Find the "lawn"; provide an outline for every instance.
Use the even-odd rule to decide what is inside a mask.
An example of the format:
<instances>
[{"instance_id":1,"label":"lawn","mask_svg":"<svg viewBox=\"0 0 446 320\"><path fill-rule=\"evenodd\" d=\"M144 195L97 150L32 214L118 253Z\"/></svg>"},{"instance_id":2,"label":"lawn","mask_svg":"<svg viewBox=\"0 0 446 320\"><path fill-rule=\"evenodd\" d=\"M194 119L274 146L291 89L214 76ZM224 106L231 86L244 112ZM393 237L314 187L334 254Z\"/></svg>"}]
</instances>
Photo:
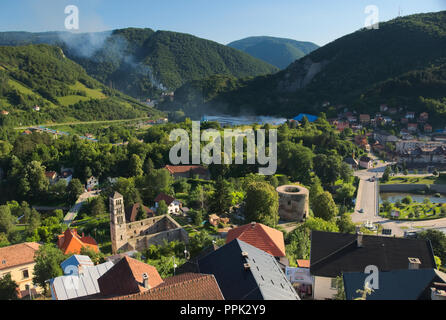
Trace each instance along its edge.
<instances>
[{"instance_id":1,"label":"lawn","mask_svg":"<svg viewBox=\"0 0 446 320\"><path fill-rule=\"evenodd\" d=\"M71 95L57 98L59 102L62 106L67 106L72 105L79 102L80 101L87 101L93 99L103 99L107 97L102 93L102 91L98 89L91 89L86 87L86 86L79 82L78 81L75 85L71 85L70 88L74 90L82 91L86 93L86 96L75 95Z\"/></svg>"},{"instance_id":2,"label":"lawn","mask_svg":"<svg viewBox=\"0 0 446 320\"><path fill-rule=\"evenodd\" d=\"M446 204L439 204L431 203L427 198L426 201L422 203L416 202L406 203L402 202L383 204L380 207L380 215L387 218L398 220L428 220L442 218L446 218ZM397 212L400 214L393 218L391 214L393 212Z\"/></svg>"},{"instance_id":3,"label":"lawn","mask_svg":"<svg viewBox=\"0 0 446 320\"><path fill-rule=\"evenodd\" d=\"M385 182L381 182L381 184L428 184L426 185L435 184L446 184L446 180L435 176L399 176L395 177L390 177L389 181Z\"/></svg>"}]
</instances>

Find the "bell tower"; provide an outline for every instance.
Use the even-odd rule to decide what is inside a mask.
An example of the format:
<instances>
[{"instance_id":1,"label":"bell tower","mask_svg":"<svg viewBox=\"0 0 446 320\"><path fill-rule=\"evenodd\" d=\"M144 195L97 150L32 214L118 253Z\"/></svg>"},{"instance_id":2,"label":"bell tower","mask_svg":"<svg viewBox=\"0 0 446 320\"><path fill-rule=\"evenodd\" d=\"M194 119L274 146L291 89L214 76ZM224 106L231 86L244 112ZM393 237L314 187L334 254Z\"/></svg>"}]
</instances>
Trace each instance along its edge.
<instances>
[{"instance_id":1,"label":"bell tower","mask_svg":"<svg viewBox=\"0 0 446 320\"><path fill-rule=\"evenodd\" d=\"M124 199L122 195L116 192L109 199L110 223L110 230L112 246L112 251L115 255L120 249L125 249L127 242L126 223L124 207Z\"/></svg>"}]
</instances>

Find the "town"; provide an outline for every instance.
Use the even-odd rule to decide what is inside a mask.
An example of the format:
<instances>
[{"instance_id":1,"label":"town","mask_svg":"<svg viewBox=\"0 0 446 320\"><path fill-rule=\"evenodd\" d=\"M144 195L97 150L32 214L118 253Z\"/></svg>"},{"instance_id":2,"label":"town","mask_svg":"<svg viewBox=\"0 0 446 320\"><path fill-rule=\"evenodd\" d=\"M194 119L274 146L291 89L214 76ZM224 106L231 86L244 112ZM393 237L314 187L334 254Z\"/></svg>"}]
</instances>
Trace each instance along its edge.
<instances>
[{"instance_id":1,"label":"town","mask_svg":"<svg viewBox=\"0 0 446 320\"><path fill-rule=\"evenodd\" d=\"M389 0L366 6L350 0L336 5L338 21L326 21L331 8L307 2L287 1L224 4L169 1L168 7L158 2L134 1L131 7L116 0L91 4L80 0L75 5L53 0L31 7L18 0L18 4L0 4L0 20L5 24L0 35L0 302L7 304L31 303L36 305L107 301L114 303L137 303L168 318L200 318L277 316L283 305L296 314L302 306L315 304L330 300L341 306L347 301L446 300L446 16L446 9L433 1L399 3ZM22 14L40 15L33 26L22 19ZM285 35L314 42L275 37ZM365 18L360 25L352 16Z\"/></svg>"}]
</instances>

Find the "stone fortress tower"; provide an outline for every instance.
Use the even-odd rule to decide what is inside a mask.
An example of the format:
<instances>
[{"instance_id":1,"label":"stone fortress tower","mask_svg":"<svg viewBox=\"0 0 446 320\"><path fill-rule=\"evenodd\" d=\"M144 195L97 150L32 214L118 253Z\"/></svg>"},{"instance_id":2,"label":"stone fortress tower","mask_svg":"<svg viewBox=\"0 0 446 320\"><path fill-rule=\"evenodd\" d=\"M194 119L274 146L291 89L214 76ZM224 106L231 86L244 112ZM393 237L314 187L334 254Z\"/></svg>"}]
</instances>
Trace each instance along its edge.
<instances>
[{"instance_id":1,"label":"stone fortress tower","mask_svg":"<svg viewBox=\"0 0 446 320\"><path fill-rule=\"evenodd\" d=\"M124 206L124 199L122 195L117 192L115 192L113 196L109 198L110 220L110 230L112 246L112 252L118 252L122 248L126 246L127 242L126 221Z\"/></svg>"},{"instance_id":2,"label":"stone fortress tower","mask_svg":"<svg viewBox=\"0 0 446 320\"><path fill-rule=\"evenodd\" d=\"M309 213L309 190L301 186L295 185L286 185L282 186L279 186L276 190L279 196L279 213L280 219L287 221L296 221L300 222L305 220Z\"/></svg>"}]
</instances>

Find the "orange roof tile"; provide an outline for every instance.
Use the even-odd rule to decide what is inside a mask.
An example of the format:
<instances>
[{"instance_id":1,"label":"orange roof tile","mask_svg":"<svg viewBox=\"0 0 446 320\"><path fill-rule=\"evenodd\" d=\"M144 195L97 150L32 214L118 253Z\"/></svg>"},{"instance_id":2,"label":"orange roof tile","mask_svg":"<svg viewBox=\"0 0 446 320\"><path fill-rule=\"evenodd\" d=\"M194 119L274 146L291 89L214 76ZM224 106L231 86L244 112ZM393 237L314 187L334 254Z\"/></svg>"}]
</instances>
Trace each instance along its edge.
<instances>
[{"instance_id":1,"label":"orange roof tile","mask_svg":"<svg viewBox=\"0 0 446 320\"><path fill-rule=\"evenodd\" d=\"M276 257L281 257L286 256L284 240L282 232L259 223L252 223L233 229L229 230L227 235L226 242L227 244L235 239L239 239L272 255Z\"/></svg>"},{"instance_id":2,"label":"orange roof tile","mask_svg":"<svg viewBox=\"0 0 446 320\"><path fill-rule=\"evenodd\" d=\"M145 292L112 298L112 300L224 300L223 296L214 275L194 274L189 273L167 278L164 283L156 287Z\"/></svg>"},{"instance_id":3,"label":"orange roof tile","mask_svg":"<svg viewBox=\"0 0 446 320\"><path fill-rule=\"evenodd\" d=\"M17 266L27 264L34 263L34 257L36 253L40 246L38 243L32 242L27 242L6 247L0 248L0 270L6 269Z\"/></svg>"},{"instance_id":4,"label":"orange roof tile","mask_svg":"<svg viewBox=\"0 0 446 320\"><path fill-rule=\"evenodd\" d=\"M163 281L156 268L152 266L127 256L125 256L108 271L104 275L98 279L101 295L106 297L109 296L119 296L132 294L148 290L143 287L143 280L142 275L147 272L150 287L153 288L161 284Z\"/></svg>"},{"instance_id":5,"label":"orange roof tile","mask_svg":"<svg viewBox=\"0 0 446 320\"><path fill-rule=\"evenodd\" d=\"M76 229L71 230L67 229L63 234L58 236L58 242L57 244L64 254L80 254L82 247L86 247L99 253L99 249L96 240L89 236L84 236L80 237L77 233Z\"/></svg>"},{"instance_id":6,"label":"orange roof tile","mask_svg":"<svg viewBox=\"0 0 446 320\"><path fill-rule=\"evenodd\" d=\"M172 174L177 173L186 173L192 171L199 174L207 174L207 170L203 166L197 165L192 165L176 166L166 165L165 168L166 169Z\"/></svg>"},{"instance_id":7,"label":"orange roof tile","mask_svg":"<svg viewBox=\"0 0 446 320\"><path fill-rule=\"evenodd\" d=\"M306 260L298 259L297 262L297 266L301 268L310 268L310 260Z\"/></svg>"}]
</instances>

